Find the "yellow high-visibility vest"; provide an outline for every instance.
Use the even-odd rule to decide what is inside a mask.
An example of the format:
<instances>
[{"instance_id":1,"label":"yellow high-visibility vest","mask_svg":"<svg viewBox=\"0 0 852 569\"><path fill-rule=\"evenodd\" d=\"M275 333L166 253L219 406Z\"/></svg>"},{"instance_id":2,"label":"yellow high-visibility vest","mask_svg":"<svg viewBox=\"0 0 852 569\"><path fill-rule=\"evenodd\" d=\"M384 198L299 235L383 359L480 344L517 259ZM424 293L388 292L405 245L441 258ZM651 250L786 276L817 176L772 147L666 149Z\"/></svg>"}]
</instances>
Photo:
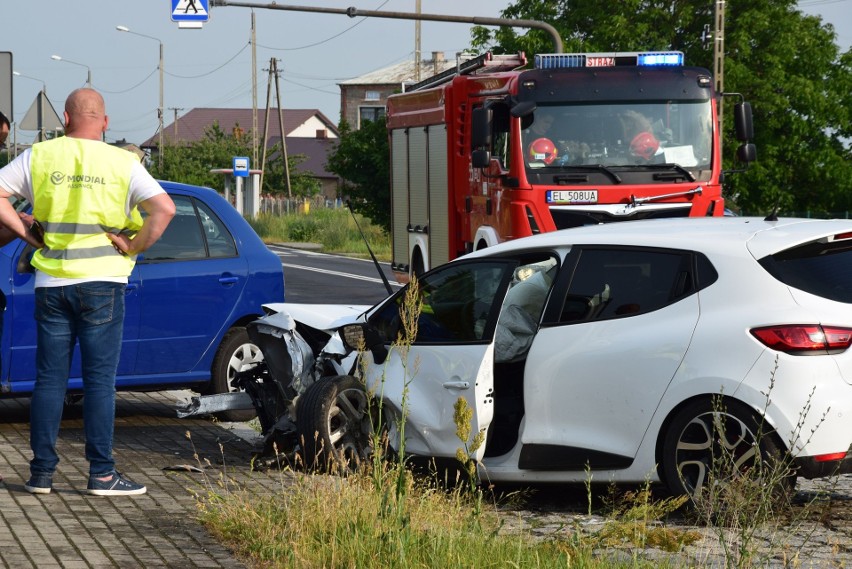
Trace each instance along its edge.
<instances>
[{"instance_id":1,"label":"yellow high-visibility vest","mask_svg":"<svg viewBox=\"0 0 852 569\"><path fill-rule=\"evenodd\" d=\"M31 164L34 202L33 217L41 223L44 229L44 248L37 250L31 263L37 268L54 277L75 278L122 277L130 275L134 265L134 258L119 254L105 233L134 235L142 226L142 217L136 208L127 216L125 207L128 194L131 171L138 159L127 151L99 141L67 137L62 137L35 144L32 149Z\"/></svg>"}]
</instances>

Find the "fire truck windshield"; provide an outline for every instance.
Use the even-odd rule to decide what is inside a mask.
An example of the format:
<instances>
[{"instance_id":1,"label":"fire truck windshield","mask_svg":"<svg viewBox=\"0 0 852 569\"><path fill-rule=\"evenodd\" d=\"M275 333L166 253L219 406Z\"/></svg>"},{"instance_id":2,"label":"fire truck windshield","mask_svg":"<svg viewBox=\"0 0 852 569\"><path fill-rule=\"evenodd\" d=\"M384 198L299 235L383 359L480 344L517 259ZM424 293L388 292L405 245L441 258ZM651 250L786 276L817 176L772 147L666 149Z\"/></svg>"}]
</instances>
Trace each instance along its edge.
<instances>
[{"instance_id":1,"label":"fire truck windshield","mask_svg":"<svg viewBox=\"0 0 852 569\"><path fill-rule=\"evenodd\" d=\"M605 166L609 170L624 171L655 164L668 164L693 172L710 169L712 148L712 114L710 100L670 101L614 102L553 105L539 105L535 111L531 125L522 132L522 142L528 170L590 166Z\"/></svg>"}]
</instances>

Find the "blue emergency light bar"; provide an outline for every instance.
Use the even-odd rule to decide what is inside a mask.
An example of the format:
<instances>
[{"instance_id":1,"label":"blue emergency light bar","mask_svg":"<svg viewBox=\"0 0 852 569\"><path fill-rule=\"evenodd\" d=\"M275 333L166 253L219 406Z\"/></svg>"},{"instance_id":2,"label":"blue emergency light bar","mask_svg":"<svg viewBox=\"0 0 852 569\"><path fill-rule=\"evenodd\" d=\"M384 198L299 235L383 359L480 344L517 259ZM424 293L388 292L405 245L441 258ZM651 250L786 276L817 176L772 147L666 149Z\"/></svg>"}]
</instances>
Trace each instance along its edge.
<instances>
[{"instance_id":1,"label":"blue emergency light bar","mask_svg":"<svg viewBox=\"0 0 852 569\"><path fill-rule=\"evenodd\" d=\"M653 67L668 66L682 66L684 62L684 53L679 51L670 51L666 52L623 52L601 53L553 54L540 54L535 56L535 68L543 69L598 67L637 66Z\"/></svg>"},{"instance_id":2,"label":"blue emergency light bar","mask_svg":"<svg viewBox=\"0 0 852 569\"><path fill-rule=\"evenodd\" d=\"M662 52L660 53L640 53L637 57L637 66L682 66L684 62L684 56L682 52Z\"/></svg>"}]
</instances>

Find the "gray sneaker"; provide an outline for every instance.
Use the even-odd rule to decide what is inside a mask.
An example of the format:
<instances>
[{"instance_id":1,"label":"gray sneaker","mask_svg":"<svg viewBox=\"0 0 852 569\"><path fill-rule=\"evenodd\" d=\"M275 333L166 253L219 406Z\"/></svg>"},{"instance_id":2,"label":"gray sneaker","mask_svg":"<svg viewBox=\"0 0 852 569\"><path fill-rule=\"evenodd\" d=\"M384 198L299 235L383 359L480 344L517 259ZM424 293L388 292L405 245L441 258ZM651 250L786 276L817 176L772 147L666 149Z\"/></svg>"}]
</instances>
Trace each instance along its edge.
<instances>
[{"instance_id":1,"label":"gray sneaker","mask_svg":"<svg viewBox=\"0 0 852 569\"><path fill-rule=\"evenodd\" d=\"M100 480L93 476L89 478L87 491L90 495L103 496L136 495L140 495L145 494L147 490L145 486L134 482L124 477L118 471L113 471L108 479L104 480Z\"/></svg>"},{"instance_id":2,"label":"gray sneaker","mask_svg":"<svg viewBox=\"0 0 852 569\"><path fill-rule=\"evenodd\" d=\"M47 474L38 474L36 475L32 475L24 487L27 492L34 494L50 494L52 487L52 476Z\"/></svg>"}]
</instances>

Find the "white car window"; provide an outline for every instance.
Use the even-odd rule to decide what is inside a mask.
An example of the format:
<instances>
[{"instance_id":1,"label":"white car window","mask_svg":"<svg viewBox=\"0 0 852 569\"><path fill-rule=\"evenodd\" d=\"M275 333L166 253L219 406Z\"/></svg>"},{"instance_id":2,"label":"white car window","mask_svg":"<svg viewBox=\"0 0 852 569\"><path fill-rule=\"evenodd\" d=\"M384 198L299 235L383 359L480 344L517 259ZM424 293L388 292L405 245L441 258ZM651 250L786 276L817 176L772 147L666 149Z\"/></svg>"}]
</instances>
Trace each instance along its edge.
<instances>
[{"instance_id":1,"label":"white car window","mask_svg":"<svg viewBox=\"0 0 852 569\"><path fill-rule=\"evenodd\" d=\"M689 252L629 249L591 248L582 250L562 308L560 323L584 322L642 314L659 309L694 289Z\"/></svg>"},{"instance_id":2,"label":"white car window","mask_svg":"<svg viewBox=\"0 0 852 569\"><path fill-rule=\"evenodd\" d=\"M418 323L416 343L457 343L491 341L502 296L498 298L498 293L506 287L517 262L502 260L489 260L464 263L450 263L424 275L419 282L422 307ZM392 298L370 318L370 323L384 333L388 341L393 341L399 333L399 307L405 296L404 289Z\"/></svg>"}]
</instances>

